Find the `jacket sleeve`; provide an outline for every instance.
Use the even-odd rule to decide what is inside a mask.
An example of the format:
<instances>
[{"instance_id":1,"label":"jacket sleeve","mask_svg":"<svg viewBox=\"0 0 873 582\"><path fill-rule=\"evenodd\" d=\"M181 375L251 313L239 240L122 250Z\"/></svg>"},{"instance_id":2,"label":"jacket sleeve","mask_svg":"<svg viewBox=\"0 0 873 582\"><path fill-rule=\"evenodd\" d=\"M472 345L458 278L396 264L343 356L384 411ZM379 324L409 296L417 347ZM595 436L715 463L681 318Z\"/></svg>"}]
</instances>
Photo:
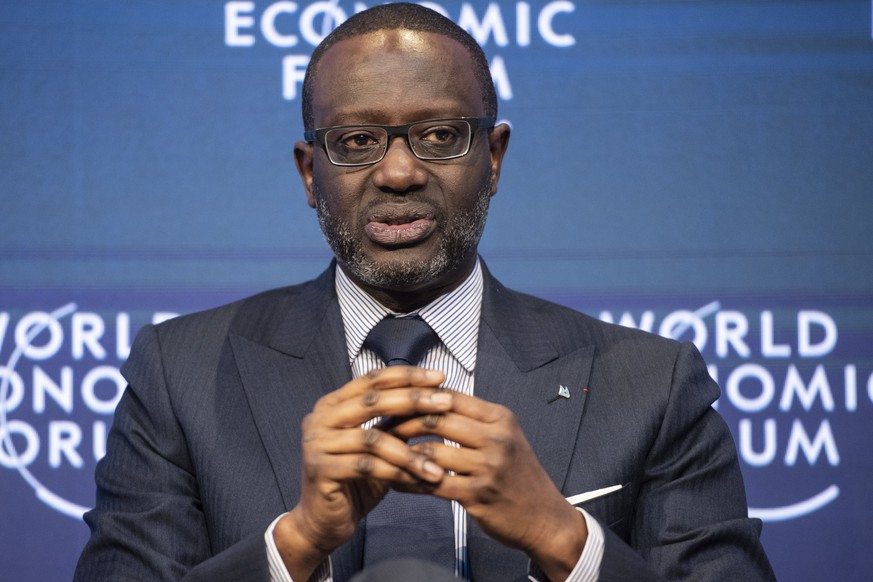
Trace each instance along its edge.
<instances>
[{"instance_id":1,"label":"jacket sleeve","mask_svg":"<svg viewBox=\"0 0 873 582\"><path fill-rule=\"evenodd\" d=\"M75 581L132 580L166 581L175 580L264 580L269 576L262 532L248 536L221 553L213 555L199 491L200 484L189 456L185 435L175 413L167 385L158 336L154 327L148 325L138 335L123 372L129 384L117 408L107 444L107 454L98 464L96 471L97 496L96 507L84 516L91 530L91 536L80 558L75 575Z\"/></svg>"},{"instance_id":2,"label":"jacket sleeve","mask_svg":"<svg viewBox=\"0 0 873 582\"><path fill-rule=\"evenodd\" d=\"M600 572L601 582L628 580L685 580L706 581L741 580L745 581L774 580L774 575L759 540L761 520L749 519L743 482L735 446L727 425L710 405L718 396L718 388L709 376L706 366L694 345L686 342L680 346L674 365L669 396L659 430L645 459L645 467L634 508L630 539L626 542L612 532L607 531L604 556Z\"/></svg>"}]
</instances>

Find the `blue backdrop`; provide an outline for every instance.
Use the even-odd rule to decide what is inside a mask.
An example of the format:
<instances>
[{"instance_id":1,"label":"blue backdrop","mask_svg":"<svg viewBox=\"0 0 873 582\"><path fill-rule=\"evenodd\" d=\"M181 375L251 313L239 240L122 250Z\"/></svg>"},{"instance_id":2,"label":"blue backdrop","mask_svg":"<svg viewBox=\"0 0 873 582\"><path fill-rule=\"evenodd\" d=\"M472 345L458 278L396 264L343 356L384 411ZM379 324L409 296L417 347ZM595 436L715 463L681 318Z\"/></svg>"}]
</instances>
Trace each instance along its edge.
<instances>
[{"instance_id":1,"label":"blue backdrop","mask_svg":"<svg viewBox=\"0 0 873 582\"><path fill-rule=\"evenodd\" d=\"M868 0L557 1L432 3L476 36L491 61L503 118L513 124L513 137L481 250L490 267L505 283L610 320L698 343L724 393L717 406L733 430L741 456L752 513L765 519L763 541L781 580L865 580L873 569L873 512L864 491L870 491L873 385L873 6ZM308 278L323 269L330 256L292 166L292 144L302 136L298 81L315 42L364 3L313 1L35 0L5 3L0 18L0 498L0 578L7 580L67 580L88 533L80 514L94 502L93 470L124 383L117 372L137 329L145 323Z\"/></svg>"}]
</instances>

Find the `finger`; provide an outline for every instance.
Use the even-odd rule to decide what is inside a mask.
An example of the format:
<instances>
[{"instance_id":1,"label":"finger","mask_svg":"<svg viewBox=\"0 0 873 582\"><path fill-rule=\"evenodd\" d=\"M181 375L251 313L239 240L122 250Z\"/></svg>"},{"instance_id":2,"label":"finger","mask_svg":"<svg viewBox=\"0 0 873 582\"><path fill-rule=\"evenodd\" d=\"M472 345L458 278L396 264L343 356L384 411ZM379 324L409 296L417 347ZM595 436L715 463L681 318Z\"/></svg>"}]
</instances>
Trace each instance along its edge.
<instances>
[{"instance_id":1,"label":"finger","mask_svg":"<svg viewBox=\"0 0 873 582\"><path fill-rule=\"evenodd\" d=\"M360 479L370 479L384 481L394 485L412 485L423 482L437 483L445 477L444 470L422 455L415 455L412 461L404 467L389 462L375 455L365 453L353 454L324 455L308 463L307 472L310 479L324 479L334 481L346 481Z\"/></svg>"},{"instance_id":2,"label":"finger","mask_svg":"<svg viewBox=\"0 0 873 582\"><path fill-rule=\"evenodd\" d=\"M391 432L401 439L408 440L415 437L431 435L443 438L454 442L463 447L480 449L499 444L505 444L513 439L517 424L513 415L509 412L498 421L492 422L484 422L453 412L448 412L424 414L413 417L395 427ZM457 400L459 395L455 394L453 400Z\"/></svg>"},{"instance_id":3,"label":"finger","mask_svg":"<svg viewBox=\"0 0 873 582\"><path fill-rule=\"evenodd\" d=\"M388 433L377 429L350 429L339 431L332 431L313 442L312 448L306 450L307 458L317 455L331 455L366 454L376 457L421 479L428 481L438 481L446 471L433 462L427 451L416 450L403 441Z\"/></svg>"},{"instance_id":4,"label":"finger","mask_svg":"<svg viewBox=\"0 0 873 582\"><path fill-rule=\"evenodd\" d=\"M460 415L485 423L493 423L498 422L505 418L506 414L511 412L504 406L469 395L458 393L453 400L452 411Z\"/></svg>"},{"instance_id":5,"label":"finger","mask_svg":"<svg viewBox=\"0 0 873 582\"><path fill-rule=\"evenodd\" d=\"M430 413L437 413L450 409L454 395L450 391L429 387L415 387L367 390L357 397L343 400L330 407L318 406L304 422L304 431L322 427L356 427L372 418L382 416L403 417L407 416L412 417Z\"/></svg>"},{"instance_id":6,"label":"finger","mask_svg":"<svg viewBox=\"0 0 873 582\"><path fill-rule=\"evenodd\" d=\"M428 484L424 486L414 483L404 483L392 486L396 488L401 486L409 488L415 492L426 488L426 492L438 497L445 499L457 501L468 511L471 516L477 518L489 511L488 506L506 497L506 490L489 478L475 475L453 475L449 473L438 483Z\"/></svg>"},{"instance_id":7,"label":"finger","mask_svg":"<svg viewBox=\"0 0 873 582\"><path fill-rule=\"evenodd\" d=\"M352 380L336 390L322 397L316 404L315 408L324 407L332 407L348 399L354 398L372 390L381 390L405 386L437 387L445 378L444 372L409 366L393 366L375 370Z\"/></svg>"},{"instance_id":8,"label":"finger","mask_svg":"<svg viewBox=\"0 0 873 582\"><path fill-rule=\"evenodd\" d=\"M445 470L461 475L467 475L479 472L486 466L487 458L480 449L452 446L433 441L427 441L411 446L412 451L428 458Z\"/></svg>"},{"instance_id":9,"label":"finger","mask_svg":"<svg viewBox=\"0 0 873 582\"><path fill-rule=\"evenodd\" d=\"M391 482L405 480L410 482L416 479L402 468L365 453L321 455L309 460L306 465L307 475L311 480L323 480L340 482L360 479L364 478Z\"/></svg>"},{"instance_id":10,"label":"finger","mask_svg":"<svg viewBox=\"0 0 873 582\"><path fill-rule=\"evenodd\" d=\"M404 483L400 482L391 486L400 491L416 493L426 493L444 499L457 501L466 508L473 505L477 501L476 480L470 476L460 475L454 475L447 473L439 483Z\"/></svg>"}]
</instances>

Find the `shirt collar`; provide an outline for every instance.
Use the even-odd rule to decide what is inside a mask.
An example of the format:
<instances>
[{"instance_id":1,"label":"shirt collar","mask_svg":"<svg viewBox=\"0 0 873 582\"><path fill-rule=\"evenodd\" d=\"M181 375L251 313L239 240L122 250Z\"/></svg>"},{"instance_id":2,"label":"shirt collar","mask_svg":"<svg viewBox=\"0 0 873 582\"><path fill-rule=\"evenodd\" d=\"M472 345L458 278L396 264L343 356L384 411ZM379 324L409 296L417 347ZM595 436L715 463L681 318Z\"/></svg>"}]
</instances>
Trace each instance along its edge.
<instances>
[{"instance_id":1,"label":"shirt collar","mask_svg":"<svg viewBox=\"0 0 873 582\"><path fill-rule=\"evenodd\" d=\"M335 284L345 331L347 349L350 362L357 357L368 334L376 324L388 315L418 315L428 323L451 354L470 373L474 371L483 289L483 277L480 263L477 258L473 271L456 289L439 297L427 305L409 314L397 314L381 304L352 281L340 267L336 268Z\"/></svg>"}]
</instances>

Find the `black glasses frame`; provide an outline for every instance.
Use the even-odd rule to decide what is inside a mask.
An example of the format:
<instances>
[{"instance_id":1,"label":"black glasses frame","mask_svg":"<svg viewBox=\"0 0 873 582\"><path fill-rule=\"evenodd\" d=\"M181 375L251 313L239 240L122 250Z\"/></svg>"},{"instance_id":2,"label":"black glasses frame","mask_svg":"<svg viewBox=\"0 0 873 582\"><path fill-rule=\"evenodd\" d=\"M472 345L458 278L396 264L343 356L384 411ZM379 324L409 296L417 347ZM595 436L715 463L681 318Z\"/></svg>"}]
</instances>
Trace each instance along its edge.
<instances>
[{"instance_id":1,"label":"black glasses frame","mask_svg":"<svg viewBox=\"0 0 873 582\"><path fill-rule=\"evenodd\" d=\"M462 153L446 157L421 157L410 144L410 151L419 159L427 161L456 159L465 155L469 152L473 137L478 129L489 129L494 127L496 119L492 117L458 117L451 118L428 119L400 125L358 124L327 127L314 130L308 130L304 132L304 139L311 143L316 142L320 144L332 164L343 167L372 165L380 162L387 152L389 141L396 136L404 136L409 146L409 131L411 127L426 123L434 123L454 121L465 121L470 128L470 137L466 147ZM328 132L335 130L352 129L367 129L375 128L384 130L387 135L386 144L377 160L361 163L338 163L332 158L325 142L325 138Z\"/></svg>"}]
</instances>

